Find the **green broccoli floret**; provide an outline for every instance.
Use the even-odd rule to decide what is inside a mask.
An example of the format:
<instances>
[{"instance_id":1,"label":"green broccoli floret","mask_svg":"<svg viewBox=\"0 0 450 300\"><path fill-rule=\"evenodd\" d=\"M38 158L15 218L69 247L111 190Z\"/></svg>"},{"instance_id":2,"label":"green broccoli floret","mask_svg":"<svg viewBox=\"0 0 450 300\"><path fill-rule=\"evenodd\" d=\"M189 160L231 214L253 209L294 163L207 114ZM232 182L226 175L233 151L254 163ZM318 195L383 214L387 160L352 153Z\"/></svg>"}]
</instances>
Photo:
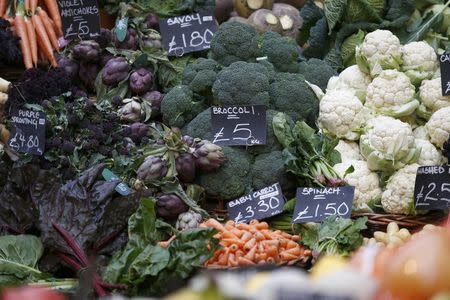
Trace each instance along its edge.
<instances>
[{"instance_id":1,"label":"green broccoli floret","mask_svg":"<svg viewBox=\"0 0 450 300\"><path fill-rule=\"evenodd\" d=\"M266 139L266 143L265 145L255 146L248 147L247 150L250 154L255 155L263 154L264 153L269 153L278 150L282 150L282 146L278 141L274 133L272 122L274 117L278 112L273 110L267 110L266 113L266 130L267 134Z\"/></svg>"},{"instance_id":2,"label":"green broccoli floret","mask_svg":"<svg viewBox=\"0 0 450 300\"><path fill-rule=\"evenodd\" d=\"M250 173L252 160L250 155L245 151L246 150L228 147L223 147L223 151L227 160L220 168L212 172L202 173L197 177L197 183L204 188L207 195L213 198L223 200L231 200L239 197L250 191L251 181Z\"/></svg>"},{"instance_id":3,"label":"green broccoli floret","mask_svg":"<svg viewBox=\"0 0 450 300\"><path fill-rule=\"evenodd\" d=\"M184 68L182 83L190 88L193 92L204 95L209 98L212 98L211 88L217 77L217 73L221 70L221 66L215 61L211 59L199 58Z\"/></svg>"},{"instance_id":4,"label":"green broccoli floret","mask_svg":"<svg viewBox=\"0 0 450 300\"><path fill-rule=\"evenodd\" d=\"M235 62L228 67L224 68L218 75L212 89L213 94L215 98L220 104L225 105L268 105L270 100L269 92L270 86L269 76L270 72L266 64L239 62Z\"/></svg>"},{"instance_id":5,"label":"green broccoli floret","mask_svg":"<svg viewBox=\"0 0 450 300\"><path fill-rule=\"evenodd\" d=\"M182 85L173 88L165 95L161 103L161 112L164 124L169 126L180 127L180 128L193 119L193 118L207 107L202 98L191 91L188 86Z\"/></svg>"},{"instance_id":6,"label":"green broccoli floret","mask_svg":"<svg viewBox=\"0 0 450 300\"><path fill-rule=\"evenodd\" d=\"M283 72L295 73L299 72L299 67L298 63L299 55L299 47L294 40L288 37L284 37L277 33L272 31L269 31L263 34L260 47L261 51L260 55L267 58L274 66L278 71Z\"/></svg>"},{"instance_id":7,"label":"green broccoli floret","mask_svg":"<svg viewBox=\"0 0 450 300\"><path fill-rule=\"evenodd\" d=\"M270 185L274 183L279 182L282 188L283 192L287 192L295 188L295 181L287 174L283 158L281 151L273 151L273 152L260 155L256 157L255 161L252 166L251 176L252 178L252 187L256 190L261 189Z\"/></svg>"},{"instance_id":8,"label":"green broccoli floret","mask_svg":"<svg viewBox=\"0 0 450 300\"><path fill-rule=\"evenodd\" d=\"M319 100L304 78L301 74L283 73L278 73L273 82L271 83L270 88L271 104L273 109L281 112L285 112L288 115L295 121L304 121L314 128L318 114L319 108Z\"/></svg>"},{"instance_id":9,"label":"green broccoli floret","mask_svg":"<svg viewBox=\"0 0 450 300\"><path fill-rule=\"evenodd\" d=\"M210 108L208 108L199 114L192 120L182 128L182 133L190 136L196 138L206 139L211 141L213 139L211 125L211 113Z\"/></svg>"},{"instance_id":10,"label":"green broccoli floret","mask_svg":"<svg viewBox=\"0 0 450 300\"><path fill-rule=\"evenodd\" d=\"M320 87L325 92L329 79L333 76L337 76L338 74L328 63L319 59L313 58L305 62L300 62L300 73L304 76L307 81Z\"/></svg>"},{"instance_id":11,"label":"green broccoli floret","mask_svg":"<svg viewBox=\"0 0 450 300\"><path fill-rule=\"evenodd\" d=\"M232 22L226 22L222 24L214 35L211 42L210 54L211 58L223 65L228 66L234 62L239 61L245 61L249 62L254 61L259 56L259 52L257 40L257 32L252 26L238 22L230 21Z\"/></svg>"}]
</instances>

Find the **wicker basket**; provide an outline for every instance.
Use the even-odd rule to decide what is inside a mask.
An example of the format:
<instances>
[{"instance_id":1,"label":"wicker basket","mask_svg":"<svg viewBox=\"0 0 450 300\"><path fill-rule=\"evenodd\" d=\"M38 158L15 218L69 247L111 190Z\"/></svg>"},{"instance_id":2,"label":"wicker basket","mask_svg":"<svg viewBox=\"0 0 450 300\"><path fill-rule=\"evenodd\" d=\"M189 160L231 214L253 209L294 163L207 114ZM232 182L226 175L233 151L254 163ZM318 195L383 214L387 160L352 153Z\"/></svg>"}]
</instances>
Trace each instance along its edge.
<instances>
[{"instance_id":1,"label":"wicker basket","mask_svg":"<svg viewBox=\"0 0 450 300\"><path fill-rule=\"evenodd\" d=\"M365 213L355 214L351 215L353 219L366 216L368 219L367 225L368 229L363 232L364 237L373 237L373 233L376 231L386 231L387 225L391 222L396 222L400 228L405 228L412 232L419 230L426 224L432 224L436 225L441 224L448 218L447 214L441 211L432 211L424 215L416 216L411 216L392 214Z\"/></svg>"}]
</instances>

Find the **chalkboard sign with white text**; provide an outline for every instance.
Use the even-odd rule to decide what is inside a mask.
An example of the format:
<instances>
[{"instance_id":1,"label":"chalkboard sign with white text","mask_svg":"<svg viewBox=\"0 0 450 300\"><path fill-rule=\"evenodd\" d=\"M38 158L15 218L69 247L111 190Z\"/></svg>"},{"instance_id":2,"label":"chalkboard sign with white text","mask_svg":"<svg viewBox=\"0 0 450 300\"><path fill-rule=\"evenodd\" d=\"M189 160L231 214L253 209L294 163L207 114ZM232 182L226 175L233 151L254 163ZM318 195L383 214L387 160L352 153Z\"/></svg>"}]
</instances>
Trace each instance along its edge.
<instances>
[{"instance_id":1,"label":"chalkboard sign with white text","mask_svg":"<svg viewBox=\"0 0 450 300\"><path fill-rule=\"evenodd\" d=\"M423 166L418 168L415 182L414 195L414 205L417 210L429 210L433 209L440 210L445 210L450 209L450 166Z\"/></svg>"},{"instance_id":2,"label":"chalkboard sign with white text","mask_svg":"<svg viewBox=\"0 0 450 300\"><path fill-rule=\"evenodd\" d=\"M322 221L328 217L335 215L344 218L349 218L351 214L355 188L352 186L344 186L340 187L313 188L305 187L297 188L296 199L296 203L292 223L297 223L318 222Z\"/></svg>"},{"instance_id":3,"label":"chalkboard sign with white text","mask_svg":"<svg viewBox=\"0 0 450 300\"><path fill-rule=\"evenodd\" d=\"M11 117L10 121L11 125L11 133L8 145L17 152L39 155L43 155L45 148L45 128L46 118L45 113L30 110L20 109L11 112Z\"/></svg>"},{"instance_id":4,"label":"chalkboard sign with white text","mask_svg":"<svg viewBox=\"0 0 450 300\"><path fill-rule=\"evenodd\" d=\"M227 203L227 206L229 217L237 223L241 223L248 222L254 219L260 220L274 216L282 213L285 202L279 183L276 183L247 195L231 201Z\"/></svg>"},{"instance_id":5,"label":"chalkboard sign with white text","mask_svg":"<svg viewBox=\"0 0 450 300\"><path fill-rule=\"evenodd\" d=\"M445 96L449 96L450 94L450 53L445 53L440 56L440 71L441 75L442 95Z\"/></svg>"},{"instance_id":6,"label":"chalkboard sign with white text","mask_svg":"<svg viewBox=\"0 0 450 300\"><path fill-rule=\"evenodd\" d=\"M97 0L58 0L58 4L60 12L63 28L64 38L68 40L75 39L91 39L100 34L100 25L99 6Z\"/></svg>"},{"instance_id":7,"label":"chalkboard sign with white text","mask_svg":"<svg viewBox=\"0 0 450 300\"><path fill-rule=\"evenodd\" d=\"M254 106L237 106L215 107L211 107L211 119L213 135L213 143L218 145L227 146L244 145L242 146L262 145L266 144L266 107L262 105L256 105Z\"/></svg>"},{"instance_id":8,"label":"chalkboard sign with white text","mask_svg":"<svg viewBox=\"0 0 450 300\"><path fill-rule=\"evenodd\" d=\"M187 53L205 50L210 48L210 43L213 36L217 29L217 25L213 14L197 13L189 15L178 16L167 19L160 19L160 30L164 47L169 56L181 56Z\"/></svg>"}]
</instances>

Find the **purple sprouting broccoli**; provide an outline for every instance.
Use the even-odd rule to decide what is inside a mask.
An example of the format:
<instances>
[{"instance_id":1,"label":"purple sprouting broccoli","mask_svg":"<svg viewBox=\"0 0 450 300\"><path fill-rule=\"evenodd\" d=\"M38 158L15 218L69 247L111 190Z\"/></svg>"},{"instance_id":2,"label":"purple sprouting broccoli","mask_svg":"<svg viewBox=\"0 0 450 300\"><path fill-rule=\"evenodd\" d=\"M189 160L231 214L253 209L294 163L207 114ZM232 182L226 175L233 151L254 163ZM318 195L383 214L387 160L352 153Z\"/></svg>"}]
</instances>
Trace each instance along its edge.
<instances>
[{"instance_id":1,"label":"purple sprouting broccoli","mask_svg":"<svg viewBox=\"0 0 450 300\"><path fill-rule=\"evenodd\" d=\"M157 215L163 218L172 220L177 219L178 215L189 210L189 208L184 201L180 199L177 195L173 194L162 194L164 195L157 196L157 200L156 204L157 210Z\"/></svg>"},{"instance_id":2,"label":"purple sprouting broccoli","mask_svg":"<svg viewBox=\"0 0 450 300\"><path fill-rule=\"evenodd\" d=\"M138 68L131 73L129 82L131 91L136 94L141 95L147 92L152 88L153 82L153 77L154 79L153 73L149 70L145 68Z\"/></svg>"},{"instance_id":3,"label":"purple sprouting broccoli","mask_svg":"<svg viewBox=\"0 0 450 300\"><path fill-rule=\"evenodd\" d=\"M81 62L80 65L79 73L79 77L82 82L86 88L90 91L95 91L95 82L97 75L99 71L99 67L97 64L93 63L85 62Z\"/></svg>"},{"instance_id":4,"label":"purple sprouting broccoli","mask_svg":"<svg viewBox=\"0 0 450 300\"><path fill-rule=\"evenodd\" d=\"M125 58L121 57L116 57L108 61L103 69L102 74L102 80L105 85L110 86L116 86L120 82L126 79L131 69L131 67L128 63Z\"/></svg>"},{"instance_id":5,"label":"purple sprouting broccoli","mask_svg":"<svg viewBox=\"0 0 450 300\"><path fill-rule=\"evenodd\" d=\"M74 80L77 78L79 70L79 63L76 61L65 56L61 55L62 56L59 56L57 61L60 68L64 69L65 72L69 75L72 80Z\"/></svg>"},{"instance_id":6,"label":"purple sprouting broccoli","mask_svg":"<svg viewBox=\"0 0 450 300\"><path fill-rule=\"evenodd\" d=\"M72 50L72 54L74 58L80 61L89 62L96 62L99 60L101 51L99 44L97 42L90 40L85 40L87 41L82 41L76 45L74 47Z\"/></svg>"},{"instance_id":7,"label":"purple sprouting broccoli","mask_svg":"<svg viewBox=\"0 0 450 300\"><path fill-rule=\"evenodd\" d=\"M195 174L196 170L195 165L195 159L193 155L189 153L183 153L177 157L175 162L176 166L177 176L181 182L186 183L192 183L195 179Z\"/></svg>"}]
</instances>

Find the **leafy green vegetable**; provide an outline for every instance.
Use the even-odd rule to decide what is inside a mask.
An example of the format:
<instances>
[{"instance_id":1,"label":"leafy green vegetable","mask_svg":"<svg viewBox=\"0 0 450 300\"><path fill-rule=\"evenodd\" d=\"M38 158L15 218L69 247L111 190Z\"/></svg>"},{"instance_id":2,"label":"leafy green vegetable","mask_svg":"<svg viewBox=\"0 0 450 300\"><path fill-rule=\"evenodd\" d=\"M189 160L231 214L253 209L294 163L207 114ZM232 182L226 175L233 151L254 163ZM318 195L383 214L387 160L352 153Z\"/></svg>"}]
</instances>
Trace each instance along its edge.
<instances>
[{"instance_id":1,"label":"leafy green vegetable","mask_svg":"<svg viewBox=\"0 0 450 300\"><path fill-rule=\"evenodd\" d=\"M342 18L345 11L346 10L347 0L325 0L325 5L324 9L328 24L330 34L337 24L341 19Z\"/></svg>"},{"instance_id":2,"label":"leafy green vegetable","mask_svg":"<svg viewBox=\"0 0 450 300\"><path fill-rule=\"evenodd\" d=\"M356 46L362 43L364 39L365 35L364 31L360 30L358 30L358 32L350 36L346 39L345 40L342 45L341 50L342 61L344 65L344 67L347 67L356 64L355 55L355 50Z\"/></svg>"},{"instance_id":3,"label":"leafy green vegetable","mask_svg":"<svg viewBox=\"0 0 450 300\"><path fill-rule=\"evenodd\" d=\"M170 289L168 283L186 279L194 269L201 267L212 255L218 247L218 241L212 238L216 231L210 228L199 228L176 233L176 239L166 248L161 247L157 243L167 238L176 232L170 225L156 218L155 204L156 200L148 198L142 199L139 209L130 217L128 230L129 240L124 250L114 256L103 274L105 280L112 283L123 283L129 286L127 293L131 295L138 295L152 296L164 294Z\"/></svg>"},{"instance_id":4,"label":"leafy green vegetable","mask_svg":"<svg viewBox=\"0 0 450 300\"><path fill-rule=\"evenodd\" d=\"M301 229L302 243L314 251L317 256L320 254L333 255L339 255L348 256L353 251L362 245L363 241L363 237L360 232L368 227L366 227L367 217L359 218L354 221L347 219L339 218L335 216L332 216L324 220L321 224L303 225Z\"/></svg>"},{"instance_id":5,"label":"leafy green vegetable","mask_svg":"<svg viewBox=\"0 0 450 300\"><path fill-rule=\"evenodd\" d=\"M31 235L19 235L17 236L8 235L0 237L0 287L8 285L22 284L40 279L49 278L48 274L43 273L37 269L37 264L43 253L43 246L39 238Z\"/></svg>"}]
</instances>

